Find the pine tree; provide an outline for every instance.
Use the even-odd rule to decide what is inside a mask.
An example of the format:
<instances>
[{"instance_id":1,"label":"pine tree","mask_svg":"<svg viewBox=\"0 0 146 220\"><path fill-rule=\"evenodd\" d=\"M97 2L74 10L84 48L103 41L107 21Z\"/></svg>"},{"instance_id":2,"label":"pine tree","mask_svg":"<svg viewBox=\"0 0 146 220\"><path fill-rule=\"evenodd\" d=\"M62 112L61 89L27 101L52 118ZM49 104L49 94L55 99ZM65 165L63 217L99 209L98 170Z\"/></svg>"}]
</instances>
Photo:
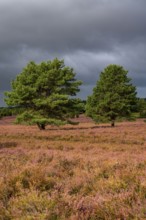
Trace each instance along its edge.
<instances>
[{"instance_id":1,"label":"pine tree","mask_svg":"<svg viewBox=\"0 0 146 220\"><path fill-rule=\"evenodd\" d=\"M81 85L81 81L76 80L74 70L71 68L64 65L64 61L56 58L52 61L43 62L38 64L32 61L28 63L28 64L16 78L12 83L12 91L5 93L6 97L5 102L10 106L19 106L25 109L23 113L18 116L17 121L18 123L25 122L32 124L37 124L40 129L45 129L46 125L51 124L59 125L64 124L68 122L68 118L77 114L80 109L80 100L72 97L74 97L79 90L79 86Z\"/></svg>"},{"instance_id":2,"label":"pine tree","mask_svg":"<svg viewBox=\"0 0 146 220\"><path fill-rule=\"evenodd\" d=\"M122 66L114 65L108 65L100 75L100 79L97 82L92 95L88 97L86 107L86 114L91 117L94 121L98 122L103 121L110 121L112 126L116 125L115 124L116 119L120 117L129 117L130 114L136 104L137 99L136 98L136 88L131 83L131 79L127 77L128 72Z\"/></svg>"}]
</instances>

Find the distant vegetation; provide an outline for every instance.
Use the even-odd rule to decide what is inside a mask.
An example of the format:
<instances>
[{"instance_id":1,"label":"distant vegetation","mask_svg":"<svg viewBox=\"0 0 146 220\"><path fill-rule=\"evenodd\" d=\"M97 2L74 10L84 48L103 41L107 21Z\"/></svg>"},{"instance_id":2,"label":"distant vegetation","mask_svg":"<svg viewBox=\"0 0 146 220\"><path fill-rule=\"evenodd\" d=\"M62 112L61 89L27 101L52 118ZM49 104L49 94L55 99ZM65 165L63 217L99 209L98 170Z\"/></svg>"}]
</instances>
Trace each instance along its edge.
<instances>
[{"instance_id":1,"label":"distant vegetation","mask_svg":"<svg viewBox=\"0 0 146 220\"><path fill-rule=\"evenodd\" d=\"M24 108L20 107L0 107L0 118L7 116L15 116L21 114L24 110Z\"/></svg>"},{"instance_id":2,"label":"distant vegetation","mask_svg":"<svg viewBox=\"0 0 146 220\"><path fill-rule=\"evenodd\" d=\"M144 118L146 118L146 99L142 98L138 98L137 103L137 110L139 113L139 117Z\"/></svg>"}]
</instances>

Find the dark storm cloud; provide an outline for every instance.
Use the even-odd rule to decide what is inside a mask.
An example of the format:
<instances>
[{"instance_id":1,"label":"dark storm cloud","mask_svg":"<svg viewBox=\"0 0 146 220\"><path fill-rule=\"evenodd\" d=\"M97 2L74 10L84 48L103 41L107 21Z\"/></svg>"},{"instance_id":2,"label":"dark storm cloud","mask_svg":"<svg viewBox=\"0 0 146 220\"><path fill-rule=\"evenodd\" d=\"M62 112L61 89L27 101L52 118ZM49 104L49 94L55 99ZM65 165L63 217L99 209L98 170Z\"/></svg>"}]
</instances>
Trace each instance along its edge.
<instances>
[{"instance_id":1,"label":"dark storm cloud","mask_svg":"<svg viewBox=\"0 0 146 220\"><path fill-rule=\"evenodd\" d=\"M10 88L10 82L30 60L34 60L38 62L56 57L65 59L65 63L73 67L77 73L77 77L83 80L85 84L81 91L82 97L88 95L98 78L99 74L108 64L113 63L123 65L129 72L130 77L132 77L134 84L138 87L139 95L146 96L146 91L143 95L146 78L145 72L146 48L146 1L144 0L92 0L40 0L27 0L23 1L13 0L1 0L0 3L0 89L4 91Z\"/></svg>"}]
</instances>

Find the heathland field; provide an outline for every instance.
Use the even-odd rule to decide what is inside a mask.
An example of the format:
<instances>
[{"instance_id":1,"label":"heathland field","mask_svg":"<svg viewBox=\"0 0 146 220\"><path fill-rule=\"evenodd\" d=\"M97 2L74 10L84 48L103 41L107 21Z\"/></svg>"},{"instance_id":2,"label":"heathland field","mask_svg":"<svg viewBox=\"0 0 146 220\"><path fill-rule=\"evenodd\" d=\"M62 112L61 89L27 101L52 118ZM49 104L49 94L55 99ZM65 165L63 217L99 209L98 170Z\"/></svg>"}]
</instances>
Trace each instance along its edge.
<instances>
[{"instance_id":1,"label":"heathland field","mask_svg":"<svg viewBox=\"0 0 146 220\"><path fill-rule=\"evenodd\" d=\"M67 125L59 128L54 126L48 126L46 130L41 131L35 126L24 126L11 124L9 120L0 120L0 220L99 220L128 220L132 219L139 220L146 219L146 124L143 120L139 120L132 122L125 122L117 123L115 128L111 128L108 124L104 124L96 125L89 120L81 119L81 123L75 126Z\"/></svg>"}]
</instances>

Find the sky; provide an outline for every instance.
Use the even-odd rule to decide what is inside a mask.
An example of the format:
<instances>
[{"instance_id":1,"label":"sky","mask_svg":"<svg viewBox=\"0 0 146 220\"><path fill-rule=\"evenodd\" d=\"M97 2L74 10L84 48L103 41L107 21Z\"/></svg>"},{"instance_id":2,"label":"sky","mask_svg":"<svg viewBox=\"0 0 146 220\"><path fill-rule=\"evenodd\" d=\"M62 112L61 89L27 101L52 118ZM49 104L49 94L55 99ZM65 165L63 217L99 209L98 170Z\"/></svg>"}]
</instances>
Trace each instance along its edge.
<instances>
[{"instance_id":1,"label":"sky","mask_svg":"<svg viewBox=\"0 0 146 220\"><path fill-rule=\"evenodd\" d=\"M128 76L132 78L132 83L136 86L138 97L146 97L146 0L40 0L0 0L0 106L4 106L4 91L11 90L10 82L19 74L29 61L33 60L38 63L56 58L60 59L64 59L65 65L72 67L76 73L76 78L83 81L79 95L80 98L84 99L91 94L101 72L107 65L112 64L122 65L128 71Z\"/></svg>"}]
</instances>

